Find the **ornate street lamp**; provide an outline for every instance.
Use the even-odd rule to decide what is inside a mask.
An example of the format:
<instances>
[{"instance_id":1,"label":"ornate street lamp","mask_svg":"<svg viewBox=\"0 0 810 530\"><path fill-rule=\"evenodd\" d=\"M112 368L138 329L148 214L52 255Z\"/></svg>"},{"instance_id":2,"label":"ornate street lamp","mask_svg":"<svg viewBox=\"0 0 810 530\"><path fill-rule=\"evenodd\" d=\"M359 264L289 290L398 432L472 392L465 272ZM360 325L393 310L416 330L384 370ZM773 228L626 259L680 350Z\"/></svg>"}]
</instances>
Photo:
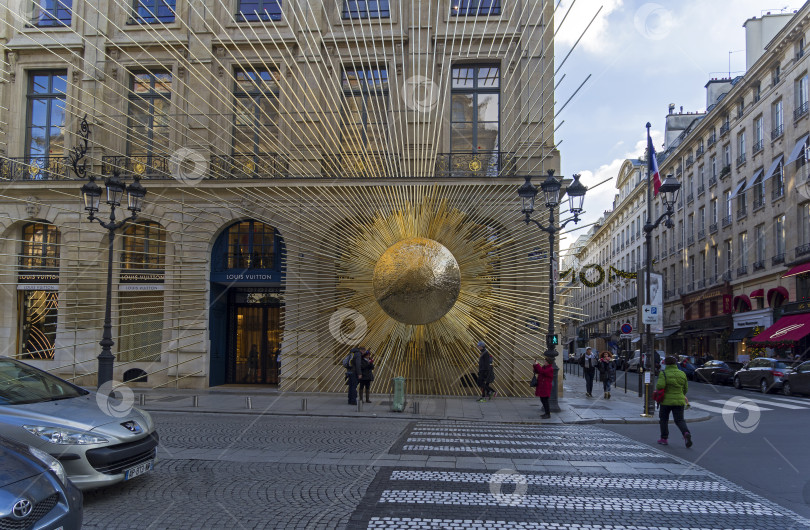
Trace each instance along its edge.
<instances>
[{"instance_id":1,"label":"ornate street lamp","mask_svg":"<svg viewBox=\"0 0 810 530\"><path fill-rule=\"evenodd\" d=\"M531 176L526 176L524 184L519 187L518 194L522 202L522 211L526 225L533 223L549 235L549 280L548 339L555 336L554 325L554 304L556 296L555 276L554 271L558 269L557 255L554 249L556 233L560 231L570 222L578 223L583 206L584 198L587 188L579 182L580 174L573 175L574 181L565 189L570 201L569 208L574 216L556 225L555 220L555 210L560 203L559 196L562 185L561 180L556 178L553 170L549 170L547 177L540 185L545 198L545 203L549 211L548 225L544 225L531 218L537 193L537 187L531 184ZM560 411L557 394L558 390L558 373L559 369L556 363L557 351L553 341L547 340L548 349L544 354L551 359L553 368L552 392L549 400L550 410L556 412Z\"/></svg>"},{"instance_id":2,"label":"ornate street lamp","mask_svg":"<svg viewBox=\"0 0 810 530\"><path fill-rule=\"evenodd\" d=\"M113 367L115 358L111 351L113 344L111 329L111 304L113 252L115 232L129 222L133 221L141 210L146 191L139 181L139 177L135 175L133 184L127 186L121 181L117 167L113 171L113 176L105 179L106 203L110 208L108 223L95 216L99 209L102 191L95 181L95 176L87 172L85 155L88 149L89 127L85 116L82 120L79 133L80 141L70 154L72 168L78 179L87 177L88 181L82 186L81 191L84 207L90 221L96 221L108 231L108 260L105 317L101 342L102 350L98 357L97 388L113 380ZM124 193L127 197L127 209L131 212L130 216L116 222L115 208L121 206Z\"/></svg>"}]
</instances>

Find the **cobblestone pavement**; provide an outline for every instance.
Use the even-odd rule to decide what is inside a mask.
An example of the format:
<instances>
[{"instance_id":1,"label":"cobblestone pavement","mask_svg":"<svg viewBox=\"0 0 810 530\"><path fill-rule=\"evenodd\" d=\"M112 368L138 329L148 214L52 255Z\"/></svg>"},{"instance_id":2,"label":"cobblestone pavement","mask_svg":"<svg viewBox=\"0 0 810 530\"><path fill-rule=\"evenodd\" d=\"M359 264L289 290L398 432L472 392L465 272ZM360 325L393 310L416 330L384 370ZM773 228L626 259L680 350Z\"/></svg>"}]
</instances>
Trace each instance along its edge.
<instances>
[{"instance_id":1,"label":"cobblestone pavement","mask_svg":"<svg viewBox=\"0 0 810 530\"><path fill-rule=\"evenodd\" d=\"M154 413L162 441L159 462L150 474L104 490L85 494L85 527L110 529L159 528L430 529L465 528L617 530L624 529L810 529L810 522L721 478L666 453L594 426L557 426L438 421L408 422L388 419L254 416Z\"/></svg>"}]
</instances>

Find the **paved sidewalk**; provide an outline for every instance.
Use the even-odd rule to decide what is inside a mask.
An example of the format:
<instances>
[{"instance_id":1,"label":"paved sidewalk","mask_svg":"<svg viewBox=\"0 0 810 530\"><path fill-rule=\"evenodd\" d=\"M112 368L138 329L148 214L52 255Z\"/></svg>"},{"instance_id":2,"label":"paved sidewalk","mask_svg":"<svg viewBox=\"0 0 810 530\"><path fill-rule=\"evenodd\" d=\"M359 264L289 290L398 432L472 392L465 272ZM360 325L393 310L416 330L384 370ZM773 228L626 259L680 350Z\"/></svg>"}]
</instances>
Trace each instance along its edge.
<instances>
[{"instance_id":1,"label":"paved sidewalk","mask_svg":"<svg viewBox=\"0 0 810 530\"><path fill-rule=\"evenodd\" d=\"M542 408L538 398L498 397L482 403L471 397L457 397L408 395L406 409L402 412L391 411L391 395L372 395L372 404L363 403L359 406L347 405L346 394L282 392L277 390L245 386L220 386L202 390L168 389L153 390L136 388L136 405L149 411L310 416L387 417L407 419L431 419L545 424L620 423L658 423L658 418L641 418L642 400L635 392L624 393L623 389L613 390L610 400L584 397L585 379L567 373L564 385L564 396L559 401L561 412L552 414L551 420L540 420ZM685 413L686 422L702 421L711 418L710 413L689 408ZM601 383L595 382L593 391L596 396L602 395ZM145 405L138 405L138 396L144 394ZM196 395L198 407L192 406Z\"/></svg>"}]
</instances>

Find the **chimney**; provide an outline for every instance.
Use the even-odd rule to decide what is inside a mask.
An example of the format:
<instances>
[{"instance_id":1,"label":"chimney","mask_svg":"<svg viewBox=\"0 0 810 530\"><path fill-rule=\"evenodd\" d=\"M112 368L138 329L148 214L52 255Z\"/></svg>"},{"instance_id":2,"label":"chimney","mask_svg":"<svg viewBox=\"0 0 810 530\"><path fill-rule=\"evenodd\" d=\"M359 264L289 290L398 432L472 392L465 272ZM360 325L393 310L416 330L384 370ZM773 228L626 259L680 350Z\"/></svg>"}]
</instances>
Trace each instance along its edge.
<instances>
[{"instance_id":1,"label":"chimney","mask_svg":"<svg viewBox=\"0 0 810 530\"><path fill-rule=\"evenodd\" d=\"M680 106L680 112L682 115L683 111L683 106Z\"/></svg>"},{"instance_id":2,"label":"chimney","mask_svg":"<svg viewBox=\"0 0 810 530\"><path fill-rule=\"evenodd\" d=\"M673 114L674 112L675 106L676 105L672 103L670 104L669 105L669 114Z\"/></svg>"}]
</instances>

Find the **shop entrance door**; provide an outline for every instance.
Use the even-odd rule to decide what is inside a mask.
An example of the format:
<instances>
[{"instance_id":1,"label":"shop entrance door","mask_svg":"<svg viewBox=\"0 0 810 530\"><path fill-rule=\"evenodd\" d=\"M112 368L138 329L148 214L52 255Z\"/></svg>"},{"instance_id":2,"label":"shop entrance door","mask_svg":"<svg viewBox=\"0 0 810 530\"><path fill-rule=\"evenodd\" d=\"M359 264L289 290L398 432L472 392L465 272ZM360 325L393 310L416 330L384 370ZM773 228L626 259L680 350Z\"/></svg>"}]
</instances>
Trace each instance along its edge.
<instances>
[{"instance_id":1,"label":"shop entrance door","mask_svg":"<svg viewBox=\"0 0 810 530\"><path fill-rule=\"evenodd\" d=\"M228 384L251 384L278 385L278 358L281 334L281 305L236 304L232 309L230 321L228 371Z\"/></svg>"}]
</instances>

